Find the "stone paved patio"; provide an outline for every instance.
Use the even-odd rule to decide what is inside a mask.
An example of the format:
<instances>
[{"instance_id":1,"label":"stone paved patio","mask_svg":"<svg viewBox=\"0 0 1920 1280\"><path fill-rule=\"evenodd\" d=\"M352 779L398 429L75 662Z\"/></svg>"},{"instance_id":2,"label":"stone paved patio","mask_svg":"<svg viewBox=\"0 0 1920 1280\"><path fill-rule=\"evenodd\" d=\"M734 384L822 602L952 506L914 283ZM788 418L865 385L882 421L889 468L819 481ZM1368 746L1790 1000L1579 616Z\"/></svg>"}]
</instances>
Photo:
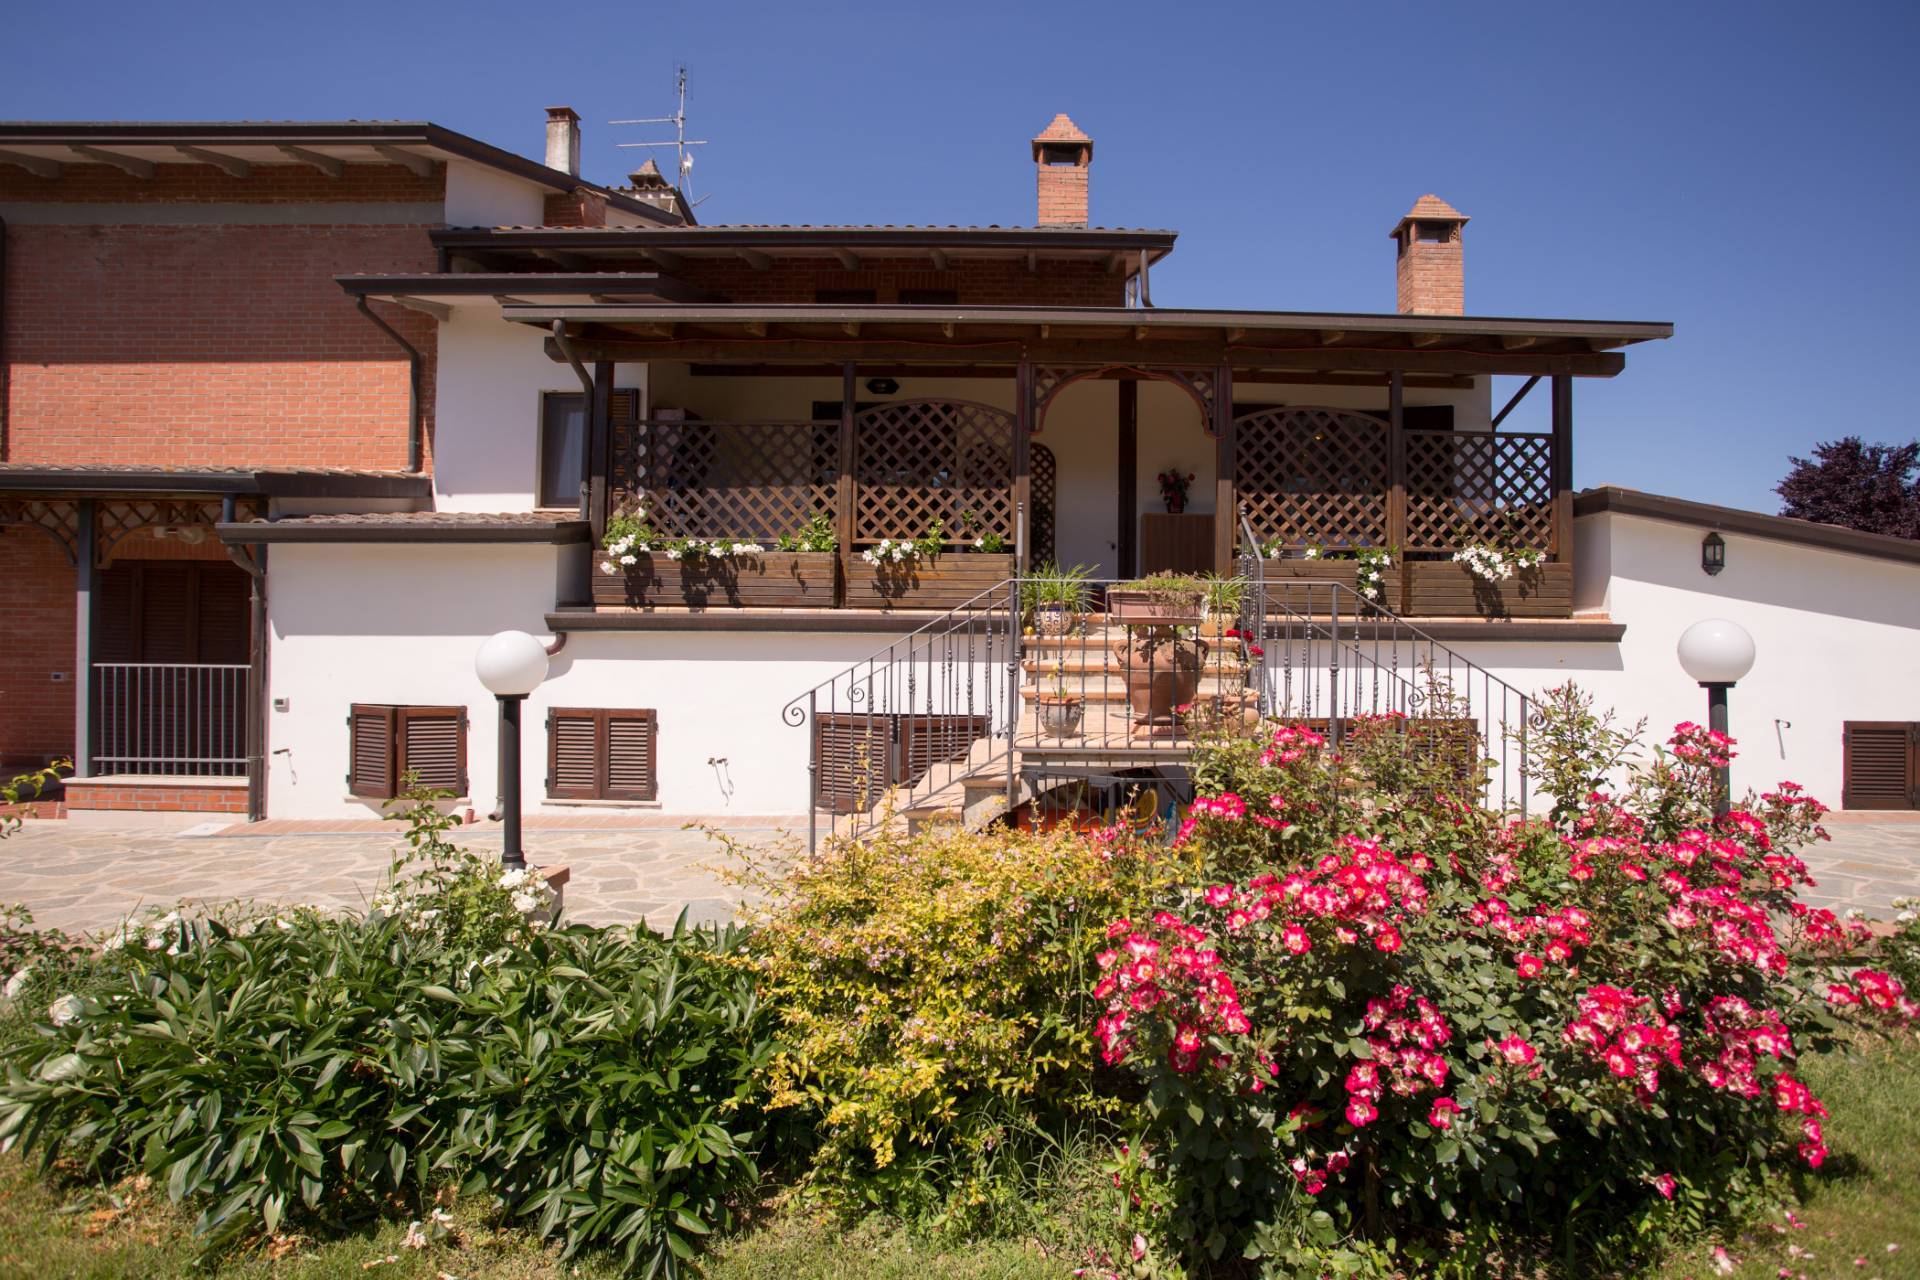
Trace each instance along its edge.
<instances>
[{"instance_id":1,"label":"stone paved patio","mask_svg":"<svg viewBox=\"0 0 1920 1280\"><path fill-rule=\"evenodd\" d=\"M187 815L88 814L63 821L33 821L0 846L0 902L25 902L41 925L73 930L106 929L146 905L235 899L337 906L361 905L381 885L397 840L398 827L323 833L304 823L274 823L264 835ZM737 900L717 874L723 854L705 835L663 818L617 831L595 816L575 825L551 818L529 828L525 842L533 863L571 867L564 908L569 919L598 923L644 920L666 927L684 906L694 922L728 918ZM1819 886L1807 898L1840 911L1857 907L1876 919L1892 917L1892 898L1920 894L1920 822L1850 818L1832 824L1833 841L1807 855ZM778 819L728 822L728 833L757 846L779 840ZM482 825L457 832L461 844L497 853L499 829Z\"/></svg>"},{"instance_id":2,"label":"stone paved patio","mask_svg":"<svg viewBox=\"0 0 1920 1280\"><path fill-rule=\"evenodd\" d=\"M331 833L299 830L257 835L216 833L245 829L186 815L91 814L60 821L32 821L0 846L0 902L23 902L33 910L37 924L74 931L106 929L148 905L241 899L270 903L358 906L382 886L399 836L399 827ZM592 924L644 920L658 927L668 926L683 907L695 922L727 919L738 901L716 872L724 860L721 849L701 832L682 830L676 822L627 830L529 828L523 842L532 864L570 867L563 910L567 918ZM499 828L483 825L456 831L458 844L498 855ZM779 839L779 827L730 824L729 835L761 846Z\"/></svg>"}]
</instances>

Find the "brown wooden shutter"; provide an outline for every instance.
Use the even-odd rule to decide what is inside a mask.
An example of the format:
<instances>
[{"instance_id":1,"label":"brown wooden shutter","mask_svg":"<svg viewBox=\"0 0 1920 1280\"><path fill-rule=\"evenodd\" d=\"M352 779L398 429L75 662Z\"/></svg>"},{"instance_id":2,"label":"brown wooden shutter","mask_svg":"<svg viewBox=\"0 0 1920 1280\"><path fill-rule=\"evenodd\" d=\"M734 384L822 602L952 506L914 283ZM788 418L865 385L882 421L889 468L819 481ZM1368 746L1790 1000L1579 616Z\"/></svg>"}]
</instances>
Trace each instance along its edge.
<instances>
[{"instance_id":1,"label":"brown wooden shutter","mask_svg":"<svg viewBox=\"0 0 1920 1280\"><path fill-rule=\"evenodd\" d=\"M919 782L935 764L964 759L970 751L975 740L987 733L987 720L979 716L921 714L901 716L899 752L893 777L897 783L910 786Z\"/></svg>"},{"instance_id":2,"label":"brown wooden shutter","mask_svg":"<svg viewBox=\"0 0 1920 1280\"><path fill-rule=\"evenodd\" d=\"M1843 809L1920 809L1920 748L1920 726L1907 722L1845 722L1843 726Z\"/></svg>"},{"instance_id":3,"label":"brown wooden shutter","mask_svg":"<svg viewBox=\"0 0 1920 1280\"><path fill-rule=\"evenodd\" d=\"M886 795L895 774L895 721L891 716L824 712L815 717L815 806L832 812L849 813L873 808Z\"/></svg>"},{"instance_id":4,"label":"brown wooden shutter","mask_svg":"<svg viewBox=\"0 0 1920 1280\"><path fill-rule=\"evenodd\" d=\"M613 422L633 421L637 416L639 401L637 391L632 389L622 390L616 389L609 394L609 420Z\"/></svg>"},{"instance_id":5,"label":"brown wooden shutter","mask_svg":"<svg viewBox=\"0 0 1920 1280\"><path fill-rule=\"evenodd\" d=\"M557 799L601 799L601 758L600 740L601 712L584 709L553 709L548 716L548 762L547 795Z\"/></svg>"},{"instance_id":6,"label":"brown wooden shutter","mask_svg":"<svg viewBox=\"0 0 1920 1280\"><path fill-rule=\"evenodd\" d=\"M468 795L466 768L466 711L464 707L408 707L398 708L398 773L403 783L408 773L413 773L417 787L448 791L457 796Z\"/></svg>"},{"instance_id":7,"label":"brown wooden shutter","mask_svg":"<svg viewBox=\"0 0 1920 1280\"><path fill-rule=\"evenodd\" d=\"M250 660L249 641L251 626L250 597L251 581L247 573L234 565L208 562L197 566L199 579L198 660L203 663L244 664Z\"/></svg>"},{"instance_id":8,"label":"brown wooden shutter","mask_svg":"<svg viewBox=\"0 0 1920 1280\"><path fill-rule=\"evenodd\" d=\"M657 713L652 710L612 710L604 713L604 757L606 770L602 795L608 799L651 801L657 799Z\"/></svg>"},{"instance_id":9,"label":"brown wooden shutter","mask_svg":"<svg viewBox=\"0 0 1920 1280\"><path fill-rule=\"evenodd\" d=\"M395 755L397 708L389 705L352 704L348 720L350 734L349 767L346 779L350 795L382 799L395 796L397 775Z\"/></svg>"}]
</instances>

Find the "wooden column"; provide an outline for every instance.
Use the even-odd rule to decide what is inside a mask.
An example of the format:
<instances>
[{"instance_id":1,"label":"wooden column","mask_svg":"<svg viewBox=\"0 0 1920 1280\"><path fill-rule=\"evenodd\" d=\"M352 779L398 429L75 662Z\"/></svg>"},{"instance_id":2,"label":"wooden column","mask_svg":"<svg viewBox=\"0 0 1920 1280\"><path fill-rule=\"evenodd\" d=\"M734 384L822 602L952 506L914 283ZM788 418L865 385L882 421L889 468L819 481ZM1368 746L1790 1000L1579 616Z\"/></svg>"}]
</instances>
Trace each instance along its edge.
<instances>
[{"instance_id":1,"label":"wooden column","mask_svg":"<svg viewBox=\"0 0 1920 1280\"><path fill-rule=\"evenodd\" d=\"M856 370L853 362L845 362L842 369L842 399L840 423L839 464L836 485L836 516L837 536L843 562L850 565L854 553L855 513L856 494L855 489L856 444L855 437L856 387Z\"/></svg>"},{"instance_id":2,"label":"wooden column","mask_svg":"<svg viewBox=\"0 0 1920 1280\"><path fill-rule=\"evenodd\" d=\"M72 778L91 777L91 738L94 679L92 671L92 627L95 614L96 568L96 525L94 500L82 498L77 505L74 675L74 700L75 716Z\"/></svg>"},{"instance_id":3,"label":"wooden column","mask_svg":"<svg viewBox=\"0 0 1920 1280\"><path fill-rule=\"evenodd\" d=\"M1111 575L1122 580L1137 574L1138 500L1138 382L1130 377L1118 383L1117 444L1117 517L1116 564Z\"/></svg>"},{"instance_id":4,"label":"wooden column","mask_svg":"<svg viewBox=\"0 0 1920 1280\"><path fill-rule=\"evenodd\" d=\"M1216 497L1214 554L1215 572L1224 576L1233 573L1234 546L1237 538L1236 437L1232 406L1232 372L1230 366L1222 365L1216 370L1213 392L1213 416L1216 441Z\"/></svg>"},{"instance_id":5,"label":"wooden column","mask_svg":"<svg viewBox=\"0 0 1920 1280\"><path fill-rule=\"evenodd\" d=\"M1032 513L1031 488L1031 440L1033 432L1033 371L1030 363L1022 360L1016 368L1016 409L1012 464L1012 491L1015 526L1016 573L1023 575L1030 570Z\"/></svg>"},{"instance_id":6,"label":"wooden column","mask_svg":"<svg viewBox=\"0 0 1920 1280\"><path fill-rule=\"evenodd\" d=\"M1397 563L1404 556L1407 539L1408 498L1406 480L1406 441L1404 423L1404 380L1401 372L1394 371L1389 374L1389 424L1387 522L1387 542Z\"/></svg>"},{"instance_id":7,"label":"wooden column","mask_svg":"<svg viewBox=\"0 0 1920 1280\"><path fill-rule=\"evenodd\" d=\"M584 517L590 521L593 541L597 545L604 534L609 516L609 474L611 459L611 443L610 412L615 365L608 361L595 362L593 375L594 387L588 410L583 448L586 475L583 489Z\"/></svg>"},{"instance_id":8,"label":"wooden column","mask_svg":"<svg viewBox=\"0 0 1920 1280\"><path fill-rule=\"evenodd\" d=\"M1568 562L1572 559L1573 536L1573 449L1572 426L1572 379L1570 375L1558 374L1551 379L1551 421L1553 437L1553 482L1554 486L1551 557L1558 562Z\"/></svg>"}]
</instances>

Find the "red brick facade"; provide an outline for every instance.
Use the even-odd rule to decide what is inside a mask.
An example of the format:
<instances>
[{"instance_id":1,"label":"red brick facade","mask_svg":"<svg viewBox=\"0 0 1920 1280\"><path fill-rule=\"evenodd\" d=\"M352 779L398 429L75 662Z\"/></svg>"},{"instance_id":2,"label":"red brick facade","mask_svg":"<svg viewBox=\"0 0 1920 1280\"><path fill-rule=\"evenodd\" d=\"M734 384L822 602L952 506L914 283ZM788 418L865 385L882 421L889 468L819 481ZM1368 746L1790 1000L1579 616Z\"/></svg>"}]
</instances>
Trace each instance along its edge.
<instances>
[{"instance_id":1,"label":"red brick facade","mask_svg":"<svg viewBox=\"0 0 1920 1280\"><path fill-rule=\"evenodd\" d=\"M0 202L73 203L106 203L136 205L166 205L188 203L286 204L291 203L441 203L445 188L444 168L436 168L432 177L421 177L398 165L349 164L338 180L304 164L256 166L247 178L234 177L212 166L195 164L158 164L151 179L135 179L114 166L68 163L56 179L44 179L12 166L0 166Z\"/></svg>"},{"instance_id":2,"label":"red brick facade","mask_svg":"<svg viewBox=\"0 0 1920 1280\"><path fill-rule=\"evenodd\" d=\"M49 535L19 527L0 527L0 563L5 565L0 587L0 650L7 658L0 666L0 761L22 768L35 767L71 752L73 746L75 655L75 571L61 547ZM66 677L56 683L56 673Z\"/></svg>"},{"instance_id":3,"label":"red brick facade","mask_svg":"<svg viewBox=\"0 0 1920 1280\"><path fill-rule=\"evenodd\" d=\"M67 783L65 805L68 811L101 810L242 814L246 812L247 788L244 782L233 785L182 785L164 781L140 782L116 779L102 782L81 781Z\"/></svg>"},{"instance_id":4,"label":"red brick facade","mask_svg":"<svg viewBox=\"0 0 1920 1280\"><path fill-rule=\"evenodd\" d=\"M352 272L433 270L434 256L423 227L348 225L16 225L8 230L5 349L11 369L4 459L14 462L406 468L408 464L408 366L396 344L356 311L332 277ZM436 324L428 317L383 306L389 320L428 356L422 379L430 425Z\"/></svg>"},{"instance_id":5,"label":"red brick facade","mask_svg":"<svg viewBox=\"0 0 1920 1280\"><path fill-rule=\"evenodd\" d=\"M1098 261L1040 260L1032 272L1024 259L965 260L946 272L931 270L925 258L869 259L857 271L824 265L818 259L775 259L767 269L759 270L742 261L688 257L672 274L727 301L779 304L812 304L822 292L873 290L876 304L898 304L906 290L951 291L961 306L1121 306L1125 299L1125 275Z\"/></svg>"}]
</instances>

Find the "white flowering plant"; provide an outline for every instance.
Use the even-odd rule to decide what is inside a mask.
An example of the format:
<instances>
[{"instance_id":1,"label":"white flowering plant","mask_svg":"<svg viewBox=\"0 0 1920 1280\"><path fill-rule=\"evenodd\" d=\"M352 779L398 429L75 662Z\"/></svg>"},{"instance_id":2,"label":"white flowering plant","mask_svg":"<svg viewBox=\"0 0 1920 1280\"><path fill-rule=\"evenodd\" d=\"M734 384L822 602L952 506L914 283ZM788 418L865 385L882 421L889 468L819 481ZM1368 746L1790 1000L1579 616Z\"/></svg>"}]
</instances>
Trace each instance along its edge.
<instances>
[{"instance_id":1,"label":"white flowering plant","mask_svg":"<svg viewBox=\"0 0 1920 1280\"><path fill-rule=\"evenodd\" d=\"M1452 557L1453 562L1464 565L1472 575L1484 581L1495 584L1512 579L1517 573L1537 567L1544 559L1544 553L1534 548L1506 548L1486 543L1473 543L1456 552Z\"/></svg>"},{"instance_id":2,"label":"white flowering plant","mask_svg":"<svg viewBox=\"0 0 1920 1280\"><path fill-rule=\"evenodd\" d=\"M718 561L765 554L767 548L757 541L726 538L711 539L666 537L657 531L643 512L629 512L611 518L602 539L603 554L599 566L604 575L617 575L637 565L639 556L661 553L670 561Z\"/></svg>"},{"instance_id":3,"label":"white flowering plant","mask_svg":"<svg viewBox=\"0 0 1920 1280\"><path fill-rule=\"evenodd\" d=\"M461 820L438 807L448 794L410 786L392 806L396 817L407 823L406 846L394 859L387 886L370 903L373 913L396 921L407 931L439 938L452 947L492 952L552 923L554 892L536 870L503 867L498 861L455 845L447 835Z\"/></svg>"},{"instance_id":4,"label":"white flowering plant","mask_svg":"<svg viewBox=\"0 0 1920 1280\"><path fill-rule=\"evenodd\" d=\"M943 521L937 518L929 522L927 533L916 539L898 539L884 538L861 552L861 559L878 568L885 568L913 563L919 560L937 558L945 546L945 529Z\"/></svg>"},{"instance_id":5,"label":"white flowering plant","mask_svg":"<svg viewBox=\"0 0 1920 1280\"><path fill-rule=\"evenodd\" d=\"M1354 553L1356 562L1356 591L1370 602L1381 603L1384 593L1385 573L1394 563L1395 550L1388 548L1361 548Z\"/></svg>"}]
</instances>

